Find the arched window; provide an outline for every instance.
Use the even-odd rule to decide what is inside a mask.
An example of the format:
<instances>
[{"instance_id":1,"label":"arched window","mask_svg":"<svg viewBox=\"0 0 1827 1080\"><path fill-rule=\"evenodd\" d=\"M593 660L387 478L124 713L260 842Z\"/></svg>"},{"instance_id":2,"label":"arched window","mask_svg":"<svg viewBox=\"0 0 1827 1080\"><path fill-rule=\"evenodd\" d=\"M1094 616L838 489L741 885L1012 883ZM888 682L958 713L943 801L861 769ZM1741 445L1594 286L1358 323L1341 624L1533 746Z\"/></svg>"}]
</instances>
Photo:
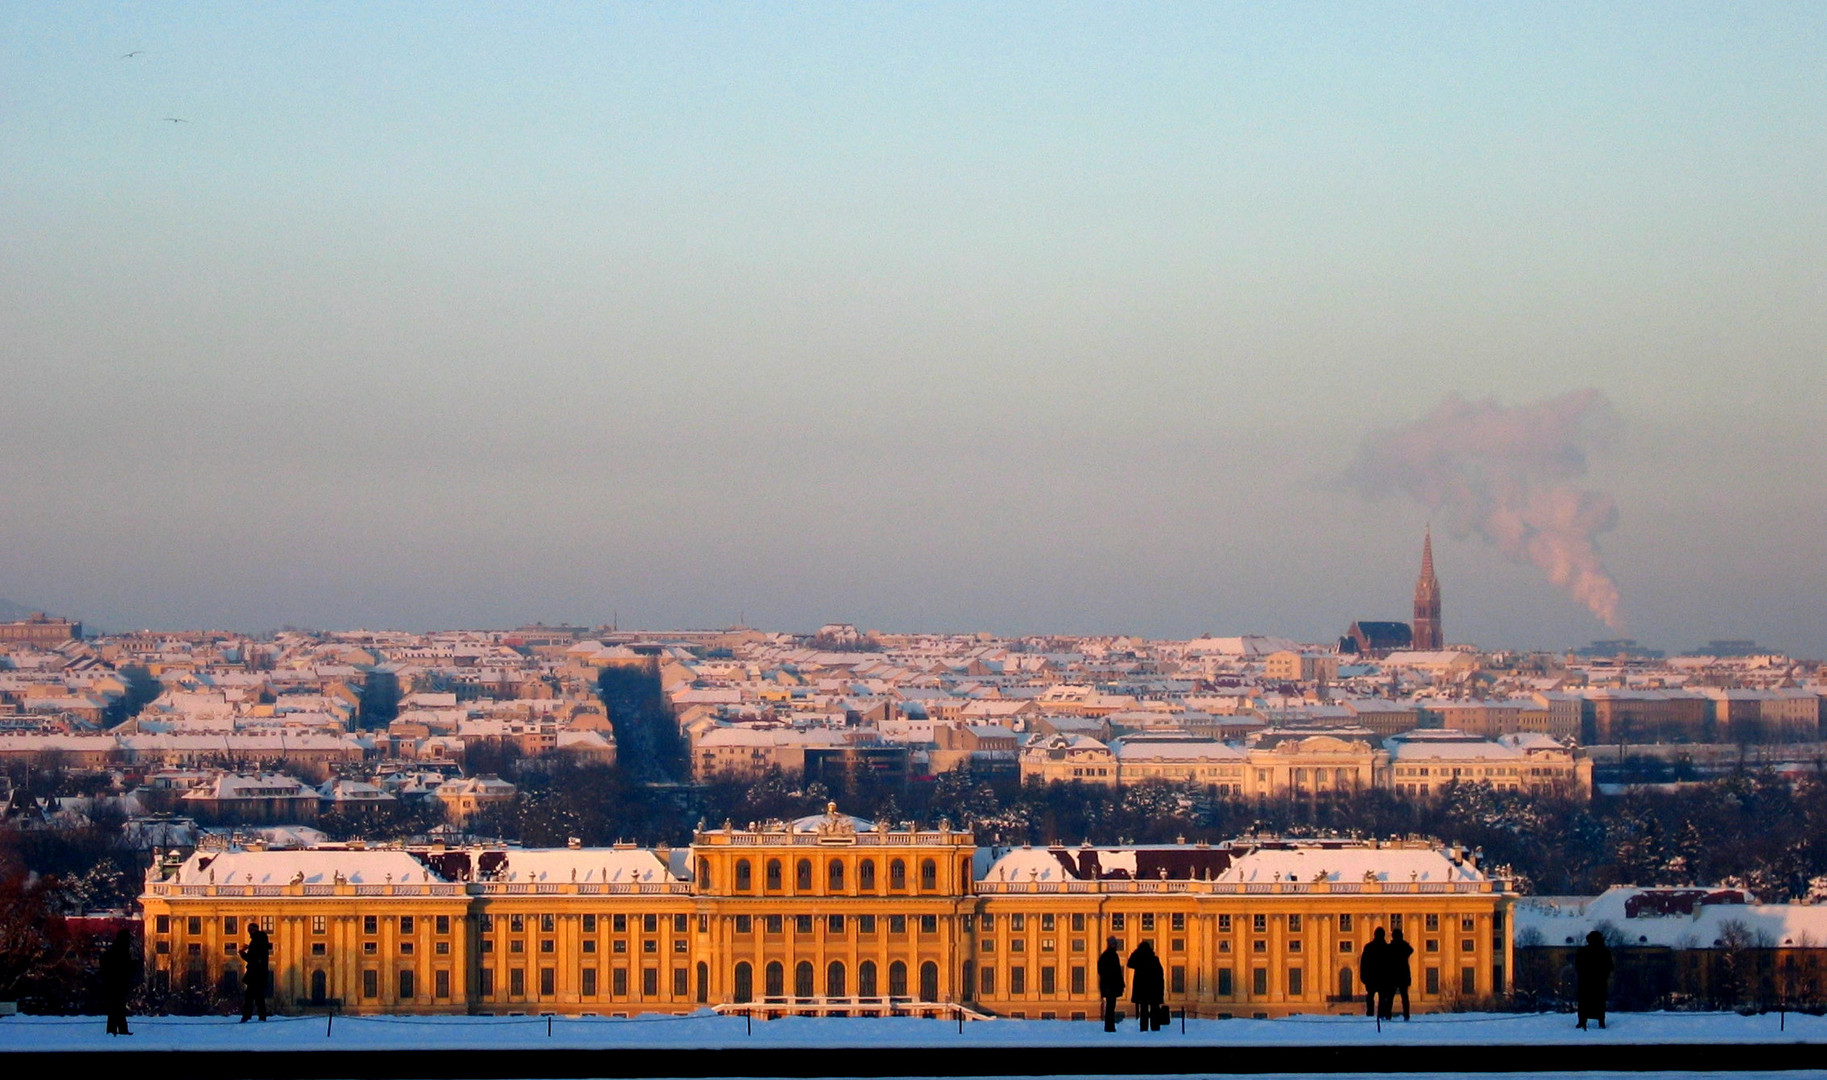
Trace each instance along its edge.
<instances>
[{"instance_id":1,"label":"arched window","mask_svg":"<svg viewBox=\"0 0 1827 1080\"><path fill-rule=\"evenodd\" d=\"M784 996L784 966L778 961L770 961L765 970L765 995L770 998L779 998Z\"/></svg>"},{"instance_id":2,"label":"arched window","mask_svg":"<svg viewBox=\"0 0 1827 1080\"><path fill-rule=\"evenodd\" d=\"M766 864L765 871L765 888L770 891L779 891L782 887L782 867L779 859L769 859Z\"/></svg>"},{"instance_id":3,"label":"arched window","mask_svg":"<svg viewBox=\"0 0 1827 1080\"><path fill-rule=\"evenodd\" d=\"M839 961L832 961L827 967L825 996L832 998L841 998L846 996L846 982L844 965Z\"/></svg>"},{"instance_id":4,"label":"arched window","mask_svg":"<svg viewBox=\"0 0 1827 1080\"><path fill-rule=\"evenodd\" d=\"M857 992L858 996L866 998L876 997L878 993L877 980L877 967L873 960L864 960L859 965L858 969Z\"/></svg>"},{"instance_id":5,"label":"arched window","mask_svg":"<svg viewBox=\"0 0 1827 1080\"><path fill-rule=\"evenodd\" d=\"M809 998L815 995L814 978L814 969L811 961L800 961L795 967L795 977L794 992L796 997Z\"/></svg>"},{"instance_id":6,"label":"arched window","mask_svg":"<svg viewBox=\"0 0 1827 1080\"><path fill-rule=\"evenodd\" d=\"M920 883L922 891L937 891L937 869L936 862L931 859L926 859L920 865Z\"/></svg>"},{"instance_id":7,"label":"arched window","mask_svg":"<svg viewBox=\"0 0 1827 1080\"><path fill-rule=\"evenodd\" d=\"M799 859L796 865L796 890L803 893L811 891L813 886L813 868L809 859Z\"/></svg>"},{"instance_id":8,"label":"arched window","mask_svg":"<svg viewBox=\"0 0 1827 1080\"><path fill-rule=\"evenodd\" d=\"M891 891L904 891L907 886L906 864L900 859L893 859L889 865L889 887Z\"/></svg>"},{"instance_id":9,"label":"arched window","mask_svg":"<svg viewBox=\"0 0 1827 1080\"><path fill-rule=\"evenodd\" d=\"M735 865L735 890L745 892L752 889L752 868L748 859L738 859Z\"/></svg>"},{"instance_id":10,"label":"arched window","mask_svg":"<svg viewBox=\"0 0 1827 1080\"><path fill-rule=\"evenodd\" d=\"M874 890L876 886L876 874L875 865L872 859L864 859L858 865L858 885L861 890L870 891Z\"/></svg>"},{"instance_id":11,"label":"arched window","mask_svg":"<svg viewBox=\"0 0 1827 1080\"><path fill-rule=\"evenodd\" d=\"M845 886L845 875L844 864L841 860L833 859L828 866L828 891L835 893L841 893Z\"/></svg>"},{"instance_id":12,"label":"arched window","mask_svg":"<svg viewBox=\"0 0 1827 1080\"><path fill-rule=\"evenodd\" d=\"M1341 998L1349 999L1354 996L1353 977L1352 970L1348 967L1339 969L1338 978L1338 993Z\"/></svg>"},{"instance_id":13,"label":"arched window","mask_svg":"<svg viewBox=\"0 0 1827 1080\"><path fill-rule=\"evenodd\" d=\"M709 993L709 975L708 964L701 960L696 966L697 986L696 1001L699 1005L708 1003Z\"/></svg>"},{"instance_id":14,"label":"arched window","mask_svg":"<svg viewBox=\"0 0 1827 1080\"><path fill-rule=\"evenodd\" d=\"M939 975L937 963L928 961L922 964L920 971L920 992L922 1000L932 1002L939 1001Z\"/></svg>"},{"instance_id":15,"label":"arched window","mask_svg":"<svg viewBox=\"0 0 1827 1080\"><path fill-rule=\"evenodd\" d=\"M698 886L700 890L710 890L712 881L711 868L709 859L699 858L698 863Z\"/></svg>"},{"instance_id":16,"label":"arched window","mask_svg":"<svg viewBox=\"0 0 1827 1080\"><path fill-rule=\"evenodd\" d=\"M322 970L314 970L311 975L310 984L311 1002L316 1003L323 1003L327 997L327 974ZM403 987L409 987L410 983L402 980Z\"/></svg>"},{"instance_id":17,"label":"arched window","mask_svg":"<svg viewBox=\"0 0 1827 1080\"><path fill-rule=\"evenodd\" d=\"M904 962L897 960L889 965L888 994L892 997L903 998L907 997L907 969Z\"/></svg>"},{"instance_id":18,"label":"arched window","mask_svg":"<svg viewBox=\"0 0 1827 1080\"><path fill-rule=\"evenodd\" d=\"M735 966L733 982L734 983L733 998L735 1003L747 1003L753 999L753 980L751 964L744 962L740 962Z\"/></svg>"}]
</instances>

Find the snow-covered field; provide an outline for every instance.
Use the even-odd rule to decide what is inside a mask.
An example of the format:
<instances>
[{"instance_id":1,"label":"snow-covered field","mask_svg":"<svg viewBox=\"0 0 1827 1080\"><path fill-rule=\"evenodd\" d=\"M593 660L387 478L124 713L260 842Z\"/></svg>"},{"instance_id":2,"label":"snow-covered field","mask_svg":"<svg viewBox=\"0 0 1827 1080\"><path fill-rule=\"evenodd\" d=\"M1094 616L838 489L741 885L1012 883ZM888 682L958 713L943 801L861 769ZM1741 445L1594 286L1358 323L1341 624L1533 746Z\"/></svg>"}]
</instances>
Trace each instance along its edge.
<instances>
[{"instance_id":1,"label":"snow-covered field","mask_svg":"<svg viewBox=\"0 0 1827 1080\"><path fill-rule=\"evenodd\" d=\"M1827 1065L1827 1018L1794 1014L1745 1017L1729 1013L1613 1014L1607 1030L1578 1031L1567 1014L1441 1014L1384 1024L1381 1033L1365 1018L1320 1016L1267 1020L1195 1020L1147 1035L1129 1024L1116 1034L1105 1033L1098 1022L1003 1020L965 1023L907 1018L786 1018L767 1022L704 1014L685 1017L556 1018L532 1017L337 1017L329 1023L323 1015L240 1024L235 1017L144 1017L131 1020L133 1037L106 1036L102 1017L0 1017L0 1051L291 1050L360 1049L615 1049L831 1047L904 1048L978 1046L1021 1047L1122 1046L1170 1048L1200 1045L1220 1054L1226 1046L1272 1047L1393 1045L1455 1047L1501 1045L1821 1043Z\"/></svg>"}]
</instances>

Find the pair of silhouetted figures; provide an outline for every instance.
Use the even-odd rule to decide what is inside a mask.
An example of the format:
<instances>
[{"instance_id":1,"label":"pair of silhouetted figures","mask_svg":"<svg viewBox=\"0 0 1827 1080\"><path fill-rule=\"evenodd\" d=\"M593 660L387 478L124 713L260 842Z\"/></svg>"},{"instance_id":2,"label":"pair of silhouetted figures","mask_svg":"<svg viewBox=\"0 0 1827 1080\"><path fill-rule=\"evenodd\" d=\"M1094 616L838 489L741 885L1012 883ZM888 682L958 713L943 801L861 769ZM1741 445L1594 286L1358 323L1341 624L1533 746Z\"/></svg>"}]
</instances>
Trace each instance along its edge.
<instances>
[{"instance_id":1,"label":"pair of silhouetted figures","mask_svg":"<svg viewBox=\"0 0 1827 1080\"><path fill-rule=\"evenodd\" d=\"M1163 968L1149 941L1141 941L1125 963L1120 952L1120 940L1114 936L1107 939L1107 947L1099 957L1097 967L1099 992L1102 999L1105 1031L1117 1031L1117 1005L1127 986L1132 1004L1136 1007L1141 1031L1159 1030L1166 1023L1165 984ZM1125 980L1125 968L1133 973L1133 978Z\"/></svg>"},{"instance_id":2,"label":"pair of silhouetted figures","mask_svg":"<svg viewBox=\"0 0 1827 1080\"><path fill-rule=\"evenodd\" d=\"M1415 949L1405 941L1402 929L1395 928L1386 941L1384 929L1378 928L1374 932L1372 941L1365 946L1360 957L1359 974L1365 990L1367 1015L1373 1015L1380 1019L1393 1019L1394 997L1400 995L1402 1016L1405 1021L1410 1018L1409 989L1412 979L1409 961Z\"/></svg>"},{"instance_id":3,"label":"pair of silhouetted figures","mask_svg":"<svg viewBox=\"0 0 1827 1080\"><path fill-rule=\"evenodd\" d=\"M1613 971L1613 960L1601 932L1594 930L1588 933L1585 944L1576 951L1573 963L1576 979L1577 1015L1577 1028L1587 1030L1589 1020L1596 1020L1601 1029L1606 1028L1605 1019L1609 979Z\"/></svg>"}]
</instances>

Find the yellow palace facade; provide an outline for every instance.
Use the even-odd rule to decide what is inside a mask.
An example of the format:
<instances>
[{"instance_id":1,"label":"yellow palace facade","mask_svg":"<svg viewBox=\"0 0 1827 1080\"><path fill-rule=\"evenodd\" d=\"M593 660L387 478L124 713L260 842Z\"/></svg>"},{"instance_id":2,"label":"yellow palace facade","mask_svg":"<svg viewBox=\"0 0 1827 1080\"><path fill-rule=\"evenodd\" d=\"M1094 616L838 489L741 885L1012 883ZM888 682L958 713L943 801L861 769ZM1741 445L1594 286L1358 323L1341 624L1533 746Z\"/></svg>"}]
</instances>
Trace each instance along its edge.
<instances>
[{"instance_id":1,"label":"yellow palace facade","mask_svg":"<svg viewBox=\"0 0 1827 1080\"><path fill-rule=\"evenodd\" d=\"M238 949L253 924L272 934L275 1003L281 1008L333 1006L349 1012L630 1014L747 1007L762 1015L795 1012L934 1011L956 1005L996 1016L1069 1018L1098 1015L1095 964L1106 937L1117 936L1125 956L1146 938L1166 970L1168 1005L1199 1015L1267 1016L1360 1010L1357 957L1376 929L1401 927L1414 946L1412 1000L1420 1011L1503 994L1513 965L1508 913L1515 896L1460 850L1423 841L1241 840L1219 845L989 848L962 831L887 827L833 812L796 821L699 830L689 848L369 849L354 845L283 851L233 849L155 860L142 895L148 979L154 992L239 993Z\"/></svg>"}]
</instances>

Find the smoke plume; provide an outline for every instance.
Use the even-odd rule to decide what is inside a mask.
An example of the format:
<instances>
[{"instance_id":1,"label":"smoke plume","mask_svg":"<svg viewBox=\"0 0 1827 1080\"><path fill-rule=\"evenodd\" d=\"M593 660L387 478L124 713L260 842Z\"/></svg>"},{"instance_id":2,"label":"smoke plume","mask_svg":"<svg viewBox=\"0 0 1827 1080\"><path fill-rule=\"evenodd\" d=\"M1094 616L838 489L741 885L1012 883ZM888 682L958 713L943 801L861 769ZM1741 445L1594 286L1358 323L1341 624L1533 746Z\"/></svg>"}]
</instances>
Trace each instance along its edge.
<instances>
[{"instance_id":1,"label":"smoke plume","mask_svg":"<svg viewBox=\"0 0 1827 1080\"><path fill-rule=\"evenodd\" d=\"M1575 486L1573 482L1587 473L1589 455L1607 446L1621 423L1604 395L1594 388L1514 407L1504 407L1493 399L1474 403L1451 393L1423 419L1406 427L1371 434L1347 476L1370 496L1402 491L1444 517L1447 525L1460 536L1476 533L1512 560L1537 567L1608 626L1619 626L1619 591L1602 563L1596 538L1617 524L1616 504L1608 494Z\"/></svg>"}]
</instances>

